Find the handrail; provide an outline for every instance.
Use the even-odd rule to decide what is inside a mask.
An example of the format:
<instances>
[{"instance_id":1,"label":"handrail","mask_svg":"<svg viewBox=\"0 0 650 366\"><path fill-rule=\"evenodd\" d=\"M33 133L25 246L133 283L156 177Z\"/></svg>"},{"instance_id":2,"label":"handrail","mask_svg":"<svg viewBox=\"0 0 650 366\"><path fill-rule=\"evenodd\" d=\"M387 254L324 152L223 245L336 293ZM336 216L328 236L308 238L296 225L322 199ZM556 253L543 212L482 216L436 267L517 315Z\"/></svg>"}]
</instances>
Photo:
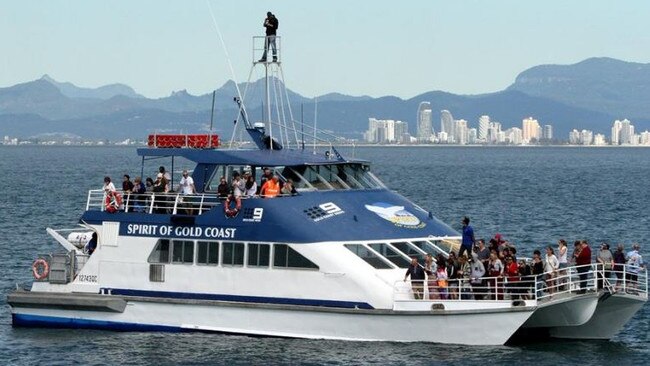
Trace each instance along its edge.
<instances>
[{"instance_id":1,"label":"handrail","mask_svg":"<svg viewBox=\"0 0 650 366\"><path fill-rule=\"evenodd\" d=\"M185 195L178 192L170 193L160 193L148 192L140 194L134 193L126 193L118 192L124 196L122 207L119 209L125 212L156 213L178 214L182 212L194 215L196 210L198 215L208 211L214 207L219 205L223 205L226 198L214 193L201 193ZM89 190L86 208L87 211L95 210L106 211L105 194L103 190ZM264 198L264 196L254 195L256 196L239 196L241 200ZM294 196L291 194L279 194L275 197L280 198Z\"/></svg>"},{"instance_id":2,"label":"handrail","mask_svg":"<svg viewBox=\"0 0 650 366\"><path fill-rule=\"evenodd\" d=\"M441 285L435 280L427 279L423 281L410 281L411 286L406 286L403 280L395 281L393 288L393 301L427 301L434 300L465 301L469 300L496 301L519 299L545 302L560 298L564 298L589 292L594 293L599 289L598 279L602 279L605 288L605 281L612 281L612 276L616 275L616 285L608 285L607 290L613 293L621 291L627 294L648 298L648 282L647 269L626 264L621 264L621 269L605 271L603 264L594 263L585 265L567 267L550 272L534 275L510 278L506 276L492 277L482 277L473 281L469 278L455 279L446 279L446 284Z\"/></svg>"}]
</instances>

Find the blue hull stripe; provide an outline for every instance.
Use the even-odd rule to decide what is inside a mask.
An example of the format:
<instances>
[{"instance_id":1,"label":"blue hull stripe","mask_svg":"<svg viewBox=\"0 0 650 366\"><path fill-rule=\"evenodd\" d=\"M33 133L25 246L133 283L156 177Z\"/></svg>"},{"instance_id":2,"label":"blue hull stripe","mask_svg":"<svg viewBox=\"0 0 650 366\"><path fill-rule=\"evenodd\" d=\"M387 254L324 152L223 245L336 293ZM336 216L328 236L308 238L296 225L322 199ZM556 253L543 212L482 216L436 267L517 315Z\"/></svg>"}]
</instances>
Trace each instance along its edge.
<instances>
[{"instance_id":1,"label":"blue hull stripe","mask_svg":"<svg viewBox=\"0 0 650 366\"><path fill-rule=\"evenodd\" d=\"M152 291L125 289L120 289L102 288L101 293L108 291L114 295L160 298L224 301L252 303L291 305L316 306L334 308L345 308L374 309L370 304L361 302L340 301L330 300L308 299L282 298L270 297L248 296L213 294L174 292Z\"/></svg>"},{"instance_id":2,"label":"blue hull stripe","mask_svg":"<svg viewBox=\"0 0 650 366\"><path fill-rule=\"evenodd\" d=\"M34 327L59 328L88 329L96 329L120 331L149 331L172 332L181 332L186 331L182 328L178 327L156 325L119 322L73 318L56 317L24 314L12 314L13 326Z\"/></svg>"}]
</instances>

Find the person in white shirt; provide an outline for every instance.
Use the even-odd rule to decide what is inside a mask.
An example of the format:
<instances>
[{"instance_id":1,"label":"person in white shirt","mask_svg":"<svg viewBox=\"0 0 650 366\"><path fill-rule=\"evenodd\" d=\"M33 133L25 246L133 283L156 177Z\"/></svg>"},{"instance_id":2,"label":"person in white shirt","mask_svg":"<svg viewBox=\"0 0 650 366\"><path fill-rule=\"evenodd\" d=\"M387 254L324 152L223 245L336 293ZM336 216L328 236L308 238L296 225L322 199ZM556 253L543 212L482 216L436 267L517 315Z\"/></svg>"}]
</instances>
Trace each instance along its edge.
<instances>
[{"instance_id":1,"label":"person in white shirt","mask_svg":"<svg viewBox=\"0 0 650 366\"><path fill-rule=\"evenodd\" d=\"M555 292L555 282L554 278L555 278L557 274L556 272L559 267L559 262L557 258L554 254L553 248L549 245L546 249L545 271L547 280L547 288L551 294Z\"/></svg>"},{"instance_id":2,"label":"person in white shirt","mask_svg":"<svg viewBox=\"0 0 650 366\"><path fill-rule=\"evenodd\" d=\"M193 179L189 174L187 170L183 170L182 175L182 177L179 184L178 190L179 190L181 194L186 195L194 194L197 192L196 191Z\"/></svg>"},{"instance_id":3,"label":"person in white shirt","mask_svg":"<svg viewBox=\"0 0 650 366\"><path fill-rule=\"evenodd\" d=\"M104 184L103 189L105 193L111 192L115 192L117 190L112 182L110 177L106 176L104 178Z\"/></svg>"}]
</instances>

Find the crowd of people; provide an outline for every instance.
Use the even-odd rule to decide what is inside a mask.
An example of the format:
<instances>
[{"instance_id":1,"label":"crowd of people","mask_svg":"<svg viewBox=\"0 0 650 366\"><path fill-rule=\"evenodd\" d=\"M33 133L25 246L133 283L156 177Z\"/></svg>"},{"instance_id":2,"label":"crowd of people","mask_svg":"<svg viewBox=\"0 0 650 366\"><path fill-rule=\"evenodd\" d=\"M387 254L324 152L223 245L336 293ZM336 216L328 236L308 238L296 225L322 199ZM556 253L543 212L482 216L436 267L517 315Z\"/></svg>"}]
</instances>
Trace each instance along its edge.
<instances>
[{"instance_id":1,"label":"crowd of people","mask_svg":"<svg viewBox=\"0 0 650 366\"><path fill-rule=\"evenodd\" d=\"M462 220L463 227L461 244L458 253L451 251L448 256L427 254L422 264L413 256L404 278L404 282L410 277L413 294L416 299L473 299L480 300L485 299L500 300L506 297L512 299L531 299L535 297L552 296L556 292L572 290L580 294L587 291L594 263L598 264L595 271L597 288L601 289L607 286L612 290L635 291L638 285L638 275L641 269L645 267L638 243L632 245L632 250L626 253L623 243L618 245L616 252L612 253L607 243L602 244L594 259L589 243L585 240L576 240L571 254L565 239L559 239L556 246L547 246L544 251L534 250L531 259L517 258L517 248L498 233L486 243L483 239L475 240L473 230L469 224L470 219L465 216ZM568 270L569 265L574 267L578 278L573 278L573 273ZM569 282L573 282L574 286L569 289Z\"/></svg>"},{"instance_id":2,"label":"crowd of people","mask_svg":"<svg viewBox=\"0 0 650 366\"><path fill-rule=\"evenodd\" d=\"M250 171L239 172L234 170L230 183L225 177L221 177L216 193L219 198L229 200L236 200L255 197L270 198L281 196L298 194L291 179L283 181L268 168L264 167L259 186ZM123 209L123 196L130 195L131 212L140 212L145 210L148 193L168 193L173 192L171 184L171 176L164 166L160 166L155 180L148 176L143 183L141 177L137 177L132 181L128 174L123 175L122 188L119 192L109 176L104 177L104 184L103 189L106 196L106 209L117 211ZM193 178L189 174L187 170L183 170L182 176L176 189L182 196L188 196L197 193ZM159 203L154 203L154 212L168 212L165 204L166 200L165 196L158 196ZM187 211L191 212L191 208L186 208ZM188 202L186 206L191 206Z\"/></svg>"}]
</instances>

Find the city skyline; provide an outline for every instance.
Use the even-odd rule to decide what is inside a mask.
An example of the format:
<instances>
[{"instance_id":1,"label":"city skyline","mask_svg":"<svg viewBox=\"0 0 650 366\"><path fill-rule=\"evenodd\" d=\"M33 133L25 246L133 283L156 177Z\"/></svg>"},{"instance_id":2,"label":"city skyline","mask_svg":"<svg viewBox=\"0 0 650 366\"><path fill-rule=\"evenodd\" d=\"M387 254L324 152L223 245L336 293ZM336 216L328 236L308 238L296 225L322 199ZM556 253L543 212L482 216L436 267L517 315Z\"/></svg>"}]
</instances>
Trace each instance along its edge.
<instances>
[{"instance_id":1,"label":"city skyline","mask_svg":"<svg viewBox=\"0 0 650 366\"><path fill-rule=\"evenodd\" d=\"M351 95L395 95L406 99L428 90L443 90L459 94L487 93L503 89L512 83L518 73L532 66L543 64L571 64L590 57L609 56L629 61L650 62L650 46L645 19L650 4L642 1L631 1L614 4L608 1L591 1L588 7L579 2L548 1L454 2L415 1L399 5L389 1L375 1L370 8L364 3L335 1L310 3L308 7L294 0L271 4L259 1L242 3L209 1L227 47L228 57L223 49L206 2L161 2L38 1L2 1L0 11L5 17L0 26L6 57L1 64L8 72L0 74L0 86L7 86L38 78L44 74L85 87L95 87L115 82L128 84L147 97L167 96L173 91L184 89L194 95L207 93L231 78L228 61L232 61L236 81L244 81L251 61L250 37L262 35L262 20L267 11L273 11L280 20L279 34L283 37L283 58L290 67L289 83L309 97L336 91ZM553 19L552 26L539 25L539 19ZM377 24L385 24L383 36L377 37ZM626 27L611 27L623 22ZM384 73L388 67L395 72ZM381 57L368 58L379 53Z\"/></svg>"}]
</instances>

